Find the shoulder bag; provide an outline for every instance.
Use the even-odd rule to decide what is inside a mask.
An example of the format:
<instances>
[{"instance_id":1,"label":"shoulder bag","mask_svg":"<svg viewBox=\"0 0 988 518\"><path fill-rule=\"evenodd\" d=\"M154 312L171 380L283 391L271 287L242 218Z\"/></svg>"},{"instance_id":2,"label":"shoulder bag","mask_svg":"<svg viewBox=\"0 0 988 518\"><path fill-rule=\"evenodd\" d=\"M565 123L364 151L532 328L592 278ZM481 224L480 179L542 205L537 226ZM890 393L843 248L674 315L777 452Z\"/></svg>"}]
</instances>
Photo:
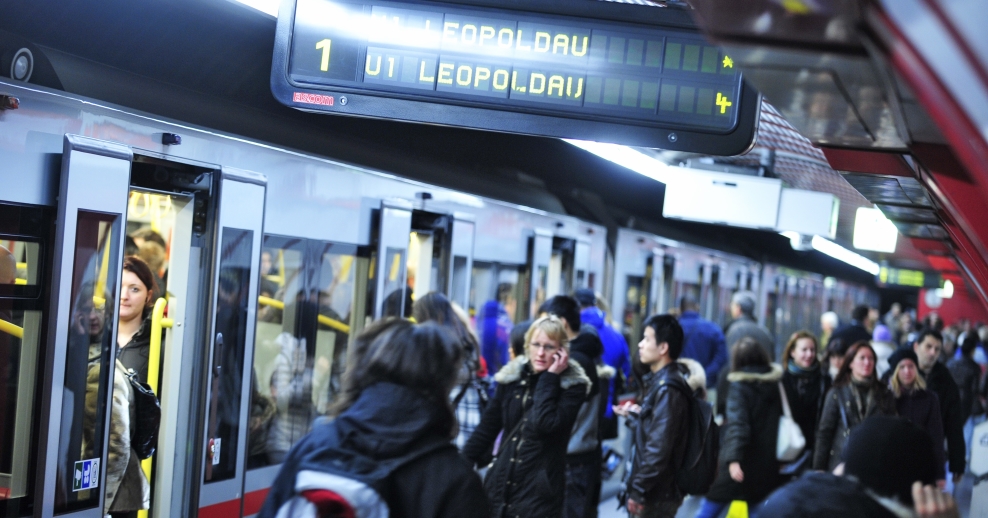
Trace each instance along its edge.
<instances>
[{"instance_id":1,"label":"shoulder bag","mask_svg":"<svg viewBox=\"0 0 988 518\"><path fill-rule=\"evenodd\" d=\"M783 414L779 421L776 454L777 452L777 460L784 462L790 462L796 460L804 450L806 445L806 440L799 426L792 417L791 409L782 383L779 381L778 386L780 393L783 410Z\"/></svg>"}]
</instances>

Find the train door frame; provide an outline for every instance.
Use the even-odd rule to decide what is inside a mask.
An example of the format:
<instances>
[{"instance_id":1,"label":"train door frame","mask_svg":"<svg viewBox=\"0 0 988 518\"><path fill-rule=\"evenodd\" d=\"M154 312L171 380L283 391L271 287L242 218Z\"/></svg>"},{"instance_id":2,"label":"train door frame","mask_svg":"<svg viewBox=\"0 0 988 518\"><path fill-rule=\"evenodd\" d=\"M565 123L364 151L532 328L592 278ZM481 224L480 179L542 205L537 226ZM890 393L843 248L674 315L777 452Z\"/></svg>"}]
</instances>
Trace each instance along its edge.
<instances>
[{"instance_id":1,"label":"train door frame","mask_svg":"<svg viewBox=\"0 0 988 518\"><path fill-rule=\"evenodd\" d=\"M592 245L591 241L581 236L576 239L573 263L573 278L571 282L573 289L585 288L590 286L591 264L591 255Z\"/></svg>"},{"instance_id":2,"label":"train door frame","mask_svg":"<svg viewBox=\"0 0 988 518\"><path fill-rule=\"evenodd\" d=\"M526 319L537 316L536 313L541 302L538 302L538 290L542 288L543 302L548 299L548 290L549 265L551 258L553 232L540 228L534 228L529 239L529 244L526 276L528 283L528 291L526 303L522 313ZM540 269L544 268L544 272Z\"/></svg>"},{"instance_id":3,"label":"train door frame","mask_svg":"<svg viewBox=\"0 0 988 518\"><path fill-rule=\"evenodd\" d=\"M377 227L375 250L376 264L373 268L374 308L371 314L374 320L381 318L386 296L385 291L388 287L388 283L396 283L397 289L407 288L406 278L407 274L407 259L409 239L412 226L412 204L404 200L390 199L381 202ZM400 297L399 313L404 312L405 297Z\"/></svg>"},{"instance_id":4,"label":"train door frame","mask_svg":"<svg viewBox=\"0 0 988 518\"><path fill-rule=\"evenodd\" d=\"M219 168L215 165L199 163L136 148L131 177L130 193L141 192L163 195L183 200L170 202L175 214L170 243L167 285L160 287L167 292L167 309L172 331L165 333L160 359L158 387L153 387L160 400L162 423L172 423L176 426L162 426L159 431L158 447L152 463L151 512L154 516L181 515L184 511L184 496L191 478L189 471L194 461L186 452L185 444L197 433L189 427L196 419L199 410L195 405L192 389L198 366L194 359L200 351L190 344L197 344L198 332L204 327L195 316L204 294L198 287L205 274L199 266L209 208L208 198L213 179ZM156 169L147 179L137 172L138 163L144 162L191 169L195 180L175 179L171 173L166 180ZM128 210L128 222L132 216Z\"/></svg>"},{"instance_id":5,"label":"train door frame","mask_svg":"<svg viewBox=\"0 0 988 518\"><path fill-rule=\"evenodd\" d=\"M250 379L253 365L259 268L262 241L267 179L263 174L222 166L218 182L218 194L214 220L213 252L210 264L209 322L206 342L208 346L207 362L201 373L201 407L202 421L197 448L199 465L198 478L192 482L198 489L196 498L191 502L200 514L215 516L241 516L244 485L246 477L246 455L248 427L244 425L249 412L251 384L243 382ZM214 398L214 391L223 381L223 362L230 358L217 357L218 349L227 347L218 321L225 309L235 310L244 324L236 323L242 336L243 354L240 367L239 407L237 414L236 447L232 464L232 476L208 481L213 466L219 465L230 454L219 440L219 425L215 423L220 404L218 395ZM224 279L229 283L239 282L241 288L234 293L223 292ZM246 270L246 278L234 279L228 274L238 268ZM235 252L247 252L249 259L243 255L235 256ZM225 301L227 297L237 297L239 301ZM244 299L242 292L245 286L247 294ZM247 247L241 246L248 237ZM219 307L221 303L231 307Z\"/></svg>"},{"instance_id":6,"label":"train door frame","mask_svg":"<svg viewBox=\"0 0 988 518\"><path fill-rule=\"evenodd\" d=\"M52 279L48 322L69 322L76 268L76 244L80 212L99 214L101 219L113 217L109 230L118 234L108 242L105 252L107 265L105 293L111 294L111 298L103 301L106 306L115 310L124 249L123 233L125 226L133 150L127 146L76 135L65 134L64 138L56 223L56 235L52 248ZM73 426L63 418L67 388L65 384L68 362L69 325L48 326L54 330L48 333L45 349L50 355L46 358L45 373L46 386L42 394L43 403L40 436L43 443L38 456L44 459L37 473L36 508L42 516L49 517L55 514L59 456L64 427ZM103 517L105 494L106 458L109 440L108 430L111 413L112 385L117 348L110 345L101 365L109 367L100 382L101 399L105 409L101 427L101 450L99 459L80 459L69 473L75 472L77 464L98 460L98 479L94 488L99 493L94 506L60 511L60 516ZM117 318L105 318L104 325L109 324L109 337L115 345Z\"/></svg>"},{"instance_id":7,"label":"train door frame","mask_svg":"<svg viewBox=\"0 0 988 518\"><path fill-rule=\"evenodd\" d=\"M448 288L448 294L451 301L455 302L465 310L469 307L474 257L474 247L476 236L476 219L474 215L457 211L453 213L453 220L450 251L450 258Z\"/></svg>"}]
</instances>

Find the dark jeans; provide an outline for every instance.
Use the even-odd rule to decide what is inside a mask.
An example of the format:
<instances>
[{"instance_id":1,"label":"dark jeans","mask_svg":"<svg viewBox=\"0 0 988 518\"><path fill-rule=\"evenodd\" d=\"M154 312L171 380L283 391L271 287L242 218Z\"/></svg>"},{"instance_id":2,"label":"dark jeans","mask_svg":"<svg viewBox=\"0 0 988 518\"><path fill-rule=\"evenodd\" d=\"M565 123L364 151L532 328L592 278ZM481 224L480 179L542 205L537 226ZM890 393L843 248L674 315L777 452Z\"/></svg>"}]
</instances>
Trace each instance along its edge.
<instances>
[{"instance_id":1,"label":"dark jeans","mask_svg":"<svg viewBox=\"0 0 988 518\"><path fill-rule=\"evenodd\" d=\"M566 478L564 512L563 518L596 518L598 514L598 509L601 486L601 476L600 455L599 451L583 455L577 455L567 459L566 466Z\"/></svg>"}]
</instances>

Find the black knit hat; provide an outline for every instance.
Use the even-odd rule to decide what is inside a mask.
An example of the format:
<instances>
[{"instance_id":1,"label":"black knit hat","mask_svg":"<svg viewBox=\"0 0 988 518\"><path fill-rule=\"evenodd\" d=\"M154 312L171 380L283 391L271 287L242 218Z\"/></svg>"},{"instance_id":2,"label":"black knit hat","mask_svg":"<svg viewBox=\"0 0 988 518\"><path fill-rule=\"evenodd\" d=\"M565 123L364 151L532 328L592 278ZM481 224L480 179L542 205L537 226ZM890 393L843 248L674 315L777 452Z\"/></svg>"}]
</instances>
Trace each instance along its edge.
<instances>
[{"instance_id":1,"label":"black knit hat","mask_svg":"<svg viewBox=\"0 0 988 518\"><path fill-rule=\"evenodd\" d=\"M588 288L580 288L574 291L574 297L578 302L582 309L587 307L595 306L596 302L595 294L593 290Z\"/></svg>"},{"instance_id":2,"label":"black knit hat","mask_svg":"<svg viewBox=\"0 0 988 518\"><path fill-rule=\"evenodd\" d=\"M889 372L894 373L899 362L905 359L910 359L918 367L919 364L917 355L911 347L902 347L893 352L888 358L889 368Z\"/></svg>"},{"instance_id":3,"label":"black knit hat","mask_svg":"<svg viewBox=\"0 0 988 518\"><path fill-rule=\"evenodd\" d=\"M901 503L912 506L911 485L918 480L925 485L936 483L937 463L932 439L928 433L907 420L897 417L873 416L868 418L852 430L843 454L845 462L845 474L855 477L864 485L879 495L898 498Z\"/></svg>"}]
</instances>

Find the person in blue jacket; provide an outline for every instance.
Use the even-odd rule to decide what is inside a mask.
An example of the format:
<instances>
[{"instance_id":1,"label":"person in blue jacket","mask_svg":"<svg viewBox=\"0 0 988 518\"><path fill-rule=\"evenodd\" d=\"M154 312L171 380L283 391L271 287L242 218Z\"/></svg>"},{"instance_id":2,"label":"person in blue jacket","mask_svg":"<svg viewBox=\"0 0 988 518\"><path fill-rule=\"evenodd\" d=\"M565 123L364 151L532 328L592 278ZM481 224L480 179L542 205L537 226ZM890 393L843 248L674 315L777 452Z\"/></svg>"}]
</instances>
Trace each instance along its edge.
<instances>
[{"instance_id":1,"label":"person in blue jacket","mask_svg":"<svg viewBox=\"0 0 988 518\"><path fill-rule=\"evenodd\" d=\"M728 355L724 334L718 325L701 317L698 312L699 305L695 298L687 295L682 298L680 304L681 314L679 318L679 322L684 332L684 342L681 357L696 360L703 366L707 377L708 388L714 386L721 370L727 363Z\"/></svg>"},{"instance_id":2,"label":"person in blue jacket","mask_svg":"<svg viewBox=\"0 0 988 518\"><path fill-rule=\"evenodd\" d=\"M605 364L614 368L616 372L623 373L624 380L630 379L631 371L631 364L628 344L623 336L605 322L606 315L596 304L596 297L594 291L585 287L575 290L574 295L581 307L580 319L583 324L591 326L596 330L605 350L601 358ZM617 419L611 407L617 403L615 392L618 388L617 375L609 379L609 392L603 418L602 438L613 438L617 436Z\"/></svg>"}]
</instances>

